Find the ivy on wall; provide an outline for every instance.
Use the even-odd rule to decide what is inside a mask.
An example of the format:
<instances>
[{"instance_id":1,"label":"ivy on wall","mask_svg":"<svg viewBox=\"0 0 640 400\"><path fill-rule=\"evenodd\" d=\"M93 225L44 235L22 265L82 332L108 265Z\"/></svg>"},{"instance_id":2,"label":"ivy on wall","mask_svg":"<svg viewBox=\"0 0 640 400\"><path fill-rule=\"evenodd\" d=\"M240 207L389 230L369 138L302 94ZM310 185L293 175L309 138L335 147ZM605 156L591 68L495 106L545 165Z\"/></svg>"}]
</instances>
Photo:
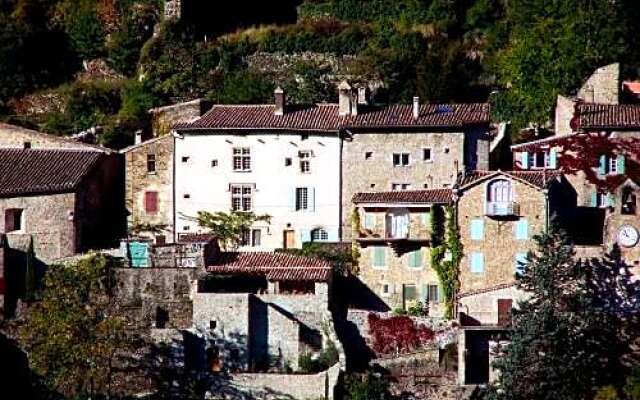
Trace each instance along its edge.
<instances>
[{"instance_id":1,"label":"ivy on wall","mask_svg":"<svg viewBox=\"0 0 640 400\"><path fill-rule=\"evenodd\" d=\"M351 256L352 260L352 271L351 271L354 275L358 275L359 271L359 264L360 252L359 247L355 239L357 238L360 233L361 225L360 213L356 207L352 211L351 217L352 233L353 237L352 244L352 252Z\"/></svg>"},{"instance_id":2,"label":"ivy on wall","mask_svg":"<svg viewBox=\"0 0 640 400\"><path fill-rule=\"evenodd\" d=\"M455 211L452 206L448 206L444 209L438 205L431 208L432 239L431 264L438 275L443 294L445 306L445 317L449 319L453 318L455 295L458 285L458 278L459 264L462 257L462 246L458 229L455 217Z\"/></svg>"}]
</instances>

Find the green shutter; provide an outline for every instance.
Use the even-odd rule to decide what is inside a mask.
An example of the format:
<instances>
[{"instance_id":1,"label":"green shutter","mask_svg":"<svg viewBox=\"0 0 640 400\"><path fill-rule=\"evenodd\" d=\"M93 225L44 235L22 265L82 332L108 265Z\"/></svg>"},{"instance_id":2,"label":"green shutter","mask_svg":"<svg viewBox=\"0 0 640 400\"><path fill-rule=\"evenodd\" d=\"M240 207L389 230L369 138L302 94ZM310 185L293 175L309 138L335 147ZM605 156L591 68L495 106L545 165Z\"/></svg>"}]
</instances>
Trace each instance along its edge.
<instances>
[{"instance_id":1,"label":"green shutter","mask_svg":"<svg viewBox=\"0 0 640 400\"><path fill-rule=\"evenodd\" d=\"M374 215L370 214L371 213L366 213L365 215L365 219L364 228L367 229L373 229L375 228L375 224Z\"/></svg>"},{"instance_id":2,"label":"green shutter","mask_svg":"<svg viewBox=\"0 0 640 400\"><path fill-rule=\"evenodd\" d=\"M549 155L549 167L552 169L556 169L557 167L557 152L555 149L551 149Z\"/></svg>"},{"instance_id":3,"label":"green shutter","mask_svg":"<svg viewBox=\"0 0 640 400\"><path fill-rule=\"evenodd\" d=\"M529 238L529 229L528 220L524 218L516 222L515 226L516 230L515 235L517 240L528 240Z\"/></svg>"},{"instance_id":4,"label":"green shutter","mask_svg":"<svg viewBox=\"0 0 640 400\"><path fill-rule=\"evenodd\" d=\"M612 193L608 193L607 196L607 203L609 207L615 207L615 197Z\"/></svg>"},{"instance_id":5,"label":"green shutter","mask_svg":"<svg viewBox=\"0 0 640 400\"><path fill-rule=\"evenodd\" d=\"M484 223L483 219L473 219L471 222L471 239L474 240L483 240L484 236Z\"/></svg>"},{"instance_id":6,"label":"green shutter","mask_svg":"<svg viewBox=\"0 0 640 400\"><path fill-rule=\"evenodd\" d=\"M590 196L589 205L591 207L597 207L598 205L598 195L597 191L593 192L592 192Z\"/></svg>"},{"instance_id":7,"label":"green shutter","mask_svg":"<svg viewBox=\"0 0 640 400\"><path fill-rule=\"evenodd\" d=\"M598 174L602 176L605 175L606 175L607 167L607 161L608 157L605 155L601 155L599 159Z\"/></svg>"},{"instance_id":8,"label":"green shutter","mask_svg":"<svg viewBox=\"0 0 640 400\"><path fill-rule=\"evenodd\" d=\"M428 212L424 213L422 213L421 217L421 221L423 225L428 227L430 225L431 221L431 214Z\"/></svg>"},{"instance_id":9,"label":"green shutter","mask_svg":"<svg viewBox=\"0 0 640 400\"><path fill-rule=\"evenodd\" d=\"M625 174L625 156L621 154L618 154L617 159L617 170L618 174Z\"/></svg>"},{"instance_id":10,"label":"green shutter","mask_svg":"<svg viewBox=\"0 0 640 400\"><path fill-rule=\"evenodd\" d=\"M521 158L521 168L524 169L528 169L529 167L529 153L527 152L523 152L520 154Z\"/></svg>"},{"instance_id":11,"label":"green shutter","mask_svg":"<svg viewBox=\"0 0 640 400\"><path fill-rule=\"evenodd\" d=\"M429 288L428 285L424 284L422 284L421 287L421 301L426 304L428 301L429 292Z\"/></svg>"},{"instance_id":12,"label":"green shutter","mask_svg":"<svg viewBox=\"0 0 640 400\"><path fill-rule=\"evenodd\" d=\"M422 268L422 250L419 249L409 254L409 264L410 268Z\"/></svg>"},{"instance_id":13,"label":"green shutter","mask_svg":"<svg viewBox=\"0 0 640 400\"><path fill-rule=\"evenodd\" d=\"M385 247L383 247L379 246L374 248L374 267L385 267L386 265L386 260Z\"/></svg>"}]
</instances>

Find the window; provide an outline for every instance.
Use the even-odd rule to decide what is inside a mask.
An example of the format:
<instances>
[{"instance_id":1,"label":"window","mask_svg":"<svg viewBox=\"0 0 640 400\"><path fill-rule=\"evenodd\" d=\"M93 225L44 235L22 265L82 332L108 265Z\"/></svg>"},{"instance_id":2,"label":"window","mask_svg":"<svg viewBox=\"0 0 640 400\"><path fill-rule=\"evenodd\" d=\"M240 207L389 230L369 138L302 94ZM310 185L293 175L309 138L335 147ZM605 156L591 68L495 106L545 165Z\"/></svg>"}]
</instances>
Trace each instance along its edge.
<instances>
[{"instance_id":1,"label":"window","mask_svg":"<svg viewBox=\"0 0 640 400\"><path fill-rule=\"evenodd\" d=\"M233 148L233 170L240 172L246 172L251 170L251 161L250 148L245 147L241 148Z\"/></svg>"},{"instance_id":2,"label":"window","mask_svg":"<svg viewBox=\"0 0 640 400\"><path fill-rule=\"evenodd\" d=\"M23 209L7 209L5 212L5 233L18 231L22 231L24 227L23 226Z\"/></svg>"},{"instance_id":3,"label":"window","mask_svg":"<svg viewBox=\"0 0 640 400\"><path fill-rule=\"evenodd\" d=\"M451 151L450 150L449 147L445 147L443 150L444 153L447 154Z\"/></svg>"},{"instance_id":4,"label":"window","mask_svg":"<svg viewBox=\"0 0 640 400\"><path fill-rule=\"evenodd\" d=\"M157 213L158 211L158 192L152 191L147 191L149 192L145 192L145 199L144 197L145 205L145 212L151 214Z\"/></svg>"},{"instance_id":5,"label":"window","mask_svg":"<svg viewBox=\"0 0 640 400\"><path fill-rule=\"evenodd\" d=\"M259 247L261 244L261 229L247 229L243 231L242 230L240 243L242 247L243 246Z\"/></svg>"},{"instance_id":6,"label":"window","mask_svg":"<svg viewBox=\"0 0 640 400\"><path fill-rule=\"evenodd\" d=\"M618 172L618 163L616 155L611 157L609 157L609 168L608 170L609 174L617 174Z\"/></svg>"},{"instance_id":7,"label":"window","mask_svg":"<svg viewBox=\"0 0 640 400\"><path fill-rule=\"evenodd\" d=\"M411 185L407 183L393 183L391 189L393 190L391 191L396 191L409 190L411 187Z\"/></svg>"},{"instance_id":8,"label":"window","mask_svg":"<svg viewBox=\"0 0 640 400\"><path fill-rule=\"evenodd\" d=\"M371 158L373 154L374 153L370 151L366 151L368 152L365 152L365 159L367 159L367 160Z\"/></svg>"},{"instance_id":9,"label":"window","mask_svg":"<svg viewBox=\"0 0 640 400\"><path fill-rule=\"evenodd\" d=\"M515 236L516 240L528 240L529 238L529 227L528 220L526 219L521 219L515 223Z\"/></svg>"},{"instance_id":10,"label":"window","mask_svg":"<svg viewBox=\"0 0 640 400\"><path fill-rule=\"evenodd\" d=\"M373 248L373 267L376 268L385 268L386 266L386 248L381 246L378 246Z\"/></svg>"},{"instance_id":11,"label":"window","mask_svg":"<svg viewBox=\"0 0 640 400\"><path fill-rule=\"evenodd\" d=\"M430 148L423 148L423 161L432 161L432 149Z\"/></svg>"},{"instance_id":12,"label":"window","mask_svg":"<svg viewBox=\"0 0 640 400\"><path fill-rule=\"evenodd\" d=\"M423 267L423 260L421 248L410 253L409 254L409 268L411 268L418 269Z\"/></svg>"},{"instance_id":13,"label":"window","mask_svg":"<svg viewBox=\"0 0 640 400\"><path fill-rule=\"evenodd\" d=\"M183 156L181 159L183 163L187 163L188 162L190 157L186 156Z\"/></svg>"},{"instance_id":14,"label":"window","mask_svg":"<svg viewBox=\"0 0 640 400\"><path fill-rule=\"evenodd\" d=\"M608 193L604 192L598 192L596 195L596 207L602 208L606 208L610 206L611 204L610 196Z\"/></svg>"},{"instance_id":15,"label":"window","mask_svg":"<svg viewBox=\"0 0 640 400\"><path fill-rule=\"evenodd\" d=\"M292 164L292 158L290 157L286 157L285 160L285 167L291 166Z\"/></svg>"},{"instance_id":16,"label":"window","mask_svg":"<svg viewBox=\"0 0 640 400\"><path fill-rule=\"evenodd\" d=\"M394 167L403 166L408 166L410 158L409 153L393 153L393 165Z\"/></svg>"},{"instance_id":17,"label":"window","mask_svg":"<svg viewBox=\"0 0 640 400\"><path fill-rule=\"evenodd\" d=\"M625 174L625 157L620 154L615 155L604 155L600 156L598 170L599 175L605 175L609 174L612 175Z\"/></svg>"},{"instance_id":18,"label":"window","mask_svg":"<svg viewBox=\"0 0 640 400\"><path fill-rule=\"evenodd\" d=\"M367 229L374 229L375 227L375 217L374 215L370 213L366 213L365 215L364 224L364 228Z\"/></svg>"},{"instance_id":19,"label":"window","mask_svg":"<svg viewBox=\"0 0 640 400\"><path fill-rule=\"evenodd\" d=\"M231 187L231 195L232 207L231 207L233 211L252 211L252 201L253 185L249 184L232 184Z\"/></svg>"},{"instance_id":20,"label":"window","mask_svg":"<svg viewBox=\"0 0 640 400\"><path fill-rule=\"evenodd\" d=\"M188 231L190 230L190 226L183 226L183 231Z\"/></svg>"},{"instance_id":21,"label":"window","mask_svg":"<svg viewBox=\"0 0 640 400\"><path fill-rule=\"evenodd\" d=\"M213 168L218 166L218 160L215 159L211 161L211 167Z\"/></svg>"},{"instance_id":22,"label":"window","mask_svg":"<svg viewBox=\"0 0 640 400\"><path fill-rule=\"evenodd\" d=\"M625 187L622 192L622 204L621 213L625 215L632 215L636 214L636 195L631 187Z\"/></svg>"},{"instance_id":23,"label":"window","mask_svg":"<svg viewBox=\"0 0 640 400\"><path fill-rule=\"evenodd\" d=\"M190 194L184 194L183 197L185 199L190 199Z\"/></svg>"},{"instance_id":24,"label":"window","mask_svg":"<svg viewBox=\"0 0 640 400\"><path fill-rule=\"evenodd\" d=\"M308 200L309 199L308 192L308 188L304 187L300 188L296 188L295 195L296 196L295 201L295 210L298 211L304 210L308 210L309 203Z\"/></svg>"},{"instance_id":25,"label":"window","mask_svg":"<svg viewBox=\"0 0 640 400\"><path fill-rule=\"evenodd\" d=\"M326 230L322 228L316 228L311 231L311 241L313 242L328 241L328 234Z\"/></svg>"},{"instance_id":26,"label":"window","mask_svg":"<svg viewBox=\"0 0 640 400\"><path fill-rule=\"evenodd\" d=\"M427 301L434 304L439 302L440 301L439 296L439 288L437 284L429 284L428 286L427 297Z\"/></svg>"},{"instance_id":27,"label":"window","mask_svg":"<svg viewBox=\"0 0 640 400\"><path fill-rule=\"evenodd\" d=\"M512 201L513 197L511 184L509 181L502 179L491 182L488 187L487 198L488 202L501 203L507 203Z\"/></svg>"},{"instance_id":28,"label":"window","mask_svg":"<svg viewBox=\"0 0 640 400\"><path fill-rule=\"evenodd\" d=\"M529 167L533 169L539 169L548 168L550 165L550 158L548 152L533 152L528 154L529 159L528 162Z\"/></svg>"},{"instance_id":29,"label":"window","mask_svg":"<svg viewBox=\"0 0 640 400\"><path fill-rule=\"evenodd\" d=\"M310 173L311 171L311 157L312 155L310 151L301 151L299 152L300 164L300 171L303 173Z\"/></svg>"},{"instance_id":30,"label":"window","mask_svg":"<svg viewBox=\"0 0 640 400\"><path fill-rule=\"evenodd\" d=\"M150 173L155 173L156 171L156 158L155 154L148 154L147 157L147 172Z\"/></svg>"},{"instance_id":31,"label":"window","mask_svg":"<svg viewBox=\"0 0 640 400\"><path fill-rule=\"evenodd\" d=\"M386 297L390 296L391 294L391 289L390 284L386 283L385 283L383 284L382 285L382 295Z\"/></svg>"},{"instance_id":32,"label":"window","mask_svg":"<svg viewBox=\"0 0 640 400\"><path fill-rule=\"evenodd\" d=\"M391 209L391 211L387 213L386 218L386 237L396 239L405 239L409 237L409 228L410 226L409 213L407 209Z\"/></svg>"},{"instance_id":33,"label":"window","mask_svg":"<svg viewBox=\"0 0 640 400\"><path fill-rule=\"evenodd\" d=\"M32 147L32 143L30 141L27 141L23 142L23 148L26 149L31 149Z\"/></svg>"},{"instance_id":34,"label":"window","mask_svg":"<svg viewBox=\"0 0 640 400\"><path fill-rule=\"evenodd\" d=\"M471 273L480 274L484 273L484 257L483 253L479 252L473 252L472 254L471 252L470 265L470 269Z\"/></svg>"},{"instance_id":35,"label":"window","mask_svg":"<svg viewBox=\"0 0 640 400\"><path fill-rule=\"evenodd\" d=\"M516 253L515 260L515 273L519 274L523 274L526 266L527 264L527 253L519 252L520 253Z\"/></svg>"},{"instance_id":36,"label":"window","mask_svg":"<svg viewBox=\"0 0 640 400\"><path fill-rule=\"evenodd\" d=\"M484 239L484 223L483 219L475 219L471 220L471 226L470 224L471 234L471 240L474 240L479 241Z\"/></svg>"}]
</instances>

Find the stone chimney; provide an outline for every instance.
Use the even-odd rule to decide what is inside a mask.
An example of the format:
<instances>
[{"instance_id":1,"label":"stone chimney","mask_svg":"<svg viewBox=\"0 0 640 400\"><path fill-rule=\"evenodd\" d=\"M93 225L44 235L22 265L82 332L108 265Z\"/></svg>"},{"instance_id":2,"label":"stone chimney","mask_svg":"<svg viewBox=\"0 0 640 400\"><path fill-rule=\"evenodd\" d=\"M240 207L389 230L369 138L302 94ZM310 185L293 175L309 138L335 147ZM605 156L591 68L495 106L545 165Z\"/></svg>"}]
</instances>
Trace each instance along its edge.
<instances>
[{"instance_id":1,"label":"stone chimney","mask_svg":"<svg viewBox=\"0 0 640 400\"><path fill-rule=\"evenodd\" d=\"M285 109L285 100L286 102L284 90L280 87L277 87L274 92L275 102L275 107L274 114L278 116L280 116L284 115Z\"/></svg>"},{"instance_id":2,"label":"stone chimney","mask_svg":"<svg viewBox=\"0 0 640 400\"><path fill-rule=\"evenodd\" d=\"M348 116L352 114L352 107L353 103L352 94L352 89L350 85L349 85L347 81L342 81L338 87L339 101L339 116Z\"/></svg>"},{"instance_id":3,"label":"stone chimney","mask_svg":"<svg viewBox=\"0 0 640 400\"><path fill-rule=\"evenodd\" d=\"M414 96L413 99L412 114L414 119L418 120L420 113L420 98L416 96Z\"/></svg>"},{"instance_id":4,"label":"stone chimney","mask_svg":"<svg viewBox=\"0 0 640 400\"><path fill-rule=\"evenodd\" d=\"M137 130L135 133L135 140L134 144L141 144L143 141L143 131L141 130Z\"/></svg>"}]
</instances>

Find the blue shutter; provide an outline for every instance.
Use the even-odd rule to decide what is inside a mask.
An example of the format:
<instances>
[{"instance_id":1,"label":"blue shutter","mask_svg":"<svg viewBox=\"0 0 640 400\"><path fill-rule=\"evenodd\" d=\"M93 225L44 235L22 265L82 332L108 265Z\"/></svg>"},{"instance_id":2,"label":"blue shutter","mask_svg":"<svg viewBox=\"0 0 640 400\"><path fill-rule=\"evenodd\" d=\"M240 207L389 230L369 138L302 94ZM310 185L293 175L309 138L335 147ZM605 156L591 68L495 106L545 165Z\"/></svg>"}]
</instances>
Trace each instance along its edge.
<instances>
[{"instance_id":1,"label":"blue shutter","mask_svg":"<svg viewBox=\"0 0 640 400\"><path fill-rule=\"evenodd\" d=\"M145 242L130 242L128 246L129 251L130 265L137 268L146 267L148 266L148 254L149 244Z\"/></svg>"},{"instance_id":2,"label":"blue shutter","mask_svg":"<svg viewBox=\"0 0 640 400\"><path fill-rule=\"evenodd\" d=\"M612 193L608 193L607 196L607 205L610 207L615 207L615 198L613 194Z\"/></svg>"},{"instance_id":3,"label":"blue shutter","mask_svg":"<svg viewBox=\"0 0 640 400\"><path fill-rule=\"evenodd\" d=\"M590 198L590 206L593 207L598 207L598 195L597 191L593 192L592 191Z\"/></svg>"},{"instance_id":4,"label":"blue shutter","mask_svg":"<svg viewBox=\"0 0 640 400\"><path fill-rule=\"evenodd\" d=\"M601 175L605 175L607 170L607 165L606 165L608 157L605 155L601 155L599 159L598 174Z\"/></svg>"},{"instance_id":5,"label":"blue shutter","mask_svg":"<svg viewBox=\"0 0 640 400\"><path fill-rule=\"evenodd\" d=\"M549 167L552 169L556 169L557 167L557 152L555 149L551 149L549 155Z\"/></svg>"},{"instance_id":6,"label":"blue shutter","mask_svg":"<svg viewBox=\"0 0 640 400\"><path fill-rule=\"evenodd\" d=\"M519 252L520 253L516 253L515 260L515 273L520 274L520 275L524 273L525 268L528 263L527 260L527 253Z\"/></svg>"},{"instance_id":7,"label":"blue shutter","mask_svg":"<svg viewBox=\"0 0 640 400\"><path fill-rule=\"evenodd\" d=\"M528 169L529 167L529 153L527 152L523 152L520 154L521 158L521 168L524 169Z\"/></svg>"},{"instance_id":8,"label":"blue shutter","mask_svg":"<svg viewBox=\"0 0 640 400\"><path fill-rule=\"evenodd\" d=\"M382 267L386 266L385 251L385 247L378 246L380 247L374 247L374 266L377 267Z\"/></svg>"},{"instance_id":9,"label":"blue shutter","mask_svg":"<svg viewBox=\"0 0 640 400\"><path fill-rule=\"evenodd\" d=\"M428 212L424 213L422 213L421 218L421 222L424 226L429 227L431 222L431 214Z\"/></svg>"},{"instance_id":10,"label":"blue shutter","mask_svg":"<svg viewBox=\"0 0 640 400\"><path fill-rule=\"evenodd\" d=\"M409 263L409 267L412 268L422 268L422 251L423 250L419 249L411 253L410 252Z\"/></svg>"},{"instance_id":11,"label":"blue shutter","mask_svg":"<svg viewBox=\"0 0 640 400\"><path fill-rule=\"evenodd\" d=\"M479 273L484 273L484 257L483 253L479 252L475 252L471 254L471 272L481 274Z\"/></svg>"},{"instance_id":12,"label":"blue shutter","mask_svg":"<svg viewBox=\"0 0 640 400\"><path fill-rule=\"evenodd\" d=\"M529 238L529 229L528 220L524 218L516 222L515 226L516 230L515 234L516 238L516 240L528 240Z\"/></svg>"},{"instance_id":13,"label":"blue shutter","mask_svg":"<svg viewBox=\"0 0 640 400\"><path fill-rule=\"evenodd\" d=\"M375 228L375 224L374 215L370 214L371 213L366 213L365 215L364 228L367 229L373 229Z\"/></svg>"},{"instance_id":14,"label":"blue shutter","mask_svg":"<svg viewBox=\"0 0 640 400\"><path fill-rule=\"evenodd\" d=\"M471 239L474 240L483 240L484 236L484 223L483 219L473 219L471 222Z\"/></svg>"},{"instance_id":15,"label":"blue shutter","mask_svg":"<svg viewBox=\"0 0 640 400\"><path fill-rule=\"evenodd\" d=\"M617 157L617 170L618 174L625 174L625 156L621 154L618 154Z\"/></svg>"},{"instance_id":16,"label":"blue shutter","mask_svg":"<svg viewBox=\"0 0 640 400\"><path fill-rule=\"evenodd\" d=\"M308 211L313 212L315 212L315 188L313 187L309 187L308 190Z\"/></svg>"},{"instance_id":17,"label":"blue shutter","mask_svg":"<svg viewBox=\"0 0 640 400\"><path fill-rule=\"evenodd\" d=\"M296 211L296 188L294 187L289 190L289 209L292 211Z\"/></svg>"},{"instance_id":18,"label":"blue shutter","mask_svg":"<svg viewBox=\"0 0 640 400\"><path fill-rule=\"evenodd\" d=\"M426 304L428 301L428 285L424 284L422 284L421 287L421 301Z\"/></svg>"},{"instance_id":19,"label":"blue shutter","mask_svg":"<svg viewBox=\"0 0 640 400\"><path fill-rule=\"evenodd\" d=\"M301 228L300 233L301 244L303 244L311 241L311 231L308 229L302 229Z\"/></svg>"}]
</instances>

